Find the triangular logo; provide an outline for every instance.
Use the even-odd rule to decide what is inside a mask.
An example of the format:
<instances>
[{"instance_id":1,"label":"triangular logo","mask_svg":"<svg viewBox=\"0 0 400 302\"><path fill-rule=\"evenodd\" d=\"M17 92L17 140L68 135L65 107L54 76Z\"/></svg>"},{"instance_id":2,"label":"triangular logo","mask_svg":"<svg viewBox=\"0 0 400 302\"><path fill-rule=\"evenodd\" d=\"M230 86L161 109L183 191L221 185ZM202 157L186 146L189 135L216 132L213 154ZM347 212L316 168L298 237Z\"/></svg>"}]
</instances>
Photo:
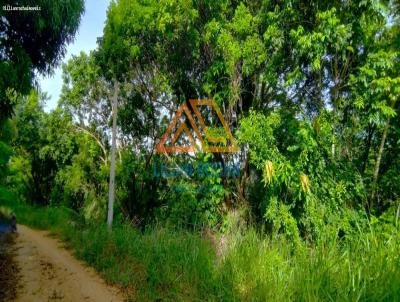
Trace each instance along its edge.
<instances>
[{"instance_id":1,"label":"triangular logo","mask_svg":"<svg viewBox=\"0 0 400 302\"><path fill-rule=\"evenodd\" d=\"M166 145L167 140L173 129L174 129L183 113L188 119L198 141L200 142L201 146L205 152L211 152L215 153L220 152L237 152L239 149L225 120L219 108L214 100L208 99L204 100L191 100L189 101L194 113L197 118L204 133L207 142L216 143L222 143L228 140L230 144L229 146L210 146L204 142L203 138L191 114L186 102L179 107L175 115L168 126L168 127L155 149L156 152L163 153L182 153L197 152L198 150L193 137L190 132L185 120L181 122L177 129L173 135L169 145ZM200 106L211 106L216 113L223 127L226 137L212 135L210 132L203 119L198 108ZM174 145L183 133L189 141L189 146L178 146Z\"/></svg>"}]
</instances>

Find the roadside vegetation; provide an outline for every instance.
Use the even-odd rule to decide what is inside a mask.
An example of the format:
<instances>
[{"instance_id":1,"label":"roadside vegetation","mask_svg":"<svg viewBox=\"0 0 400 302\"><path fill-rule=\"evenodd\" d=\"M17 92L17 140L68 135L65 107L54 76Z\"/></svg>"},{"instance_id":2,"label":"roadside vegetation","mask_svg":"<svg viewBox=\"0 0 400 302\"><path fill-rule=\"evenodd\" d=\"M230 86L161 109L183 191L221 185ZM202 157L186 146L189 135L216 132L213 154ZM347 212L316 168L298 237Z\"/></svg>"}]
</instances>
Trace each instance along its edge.
<instances>
[{"instance_id":1,"label":"roadside vegetation","mask_svg":"<svg viewBox=\"0 0 400 302\"><path fill-rule=\"evenodd\" d=\"M352 234L341 239L326 235L314 244L302 243L294 246L292 242L280 236L273 238L253 228L240 228L236 217L230 217L231 227L229 232L214 234L212 238L204 234L170 226L152 225L141 231L126 224L117 224L110 234L105 223L98 225L87 225L80 221L78 216L66 208L44 208L13 204L21 222L36 228L49 230L67 243L78 257L96 268L108 282L120 286L131 301L156 301L160 299L167 301L294 301L366 301L397 301L400 297L400 256L398 252L400 245L399 230L394 227L390 217L395 217L394 213L387 213L387 221L370 225L367 220L357 222L356 231Z\"/></svg>"},{"instance_id":2,"label":"roadside vegetation","mask_svg":"<svg viewBox=\"0 0 400 302\"><path fill-rule=\"evenodd\" d=\"M15 212L20 223L51 231L67 243L77 256L96 268L108 281L123 288L133 301L400 301L400 76L399 5L397 1L195 1L177 0L145 1L119 0L110 4L104 29L96 50L72 57L63 67L63 87L57 107L50 112L44 111L47 94L33 87L35 71L46 72L62 54L60 47L40 53L53 55L39 62L49 61L48 68L35 61L35 54L26 49L29 80L23 90L16 81L7 83L8 95L1 95L5 110L0 114L0 204ZM167 154L154 151L179 106L186 100L215 99L240 150L232 153L205 153L201 145L192 153ZM111 230L106 225L111 155L112 99L116 95L118 100L114 220ZM202 138L207 146L229 147L230 141L216 115L209 106L200 110L210 135ZM68 24L68 34L61 44L69 42L77 27L82 8L80 1L70 1L73 24ZM207 171L190 175L177 166L177 162L195 166L208 166ZM179 135L166 142L185 147L191 140ZM20 64L8 56L1 59L0 67ZM240 174L223 173L226 167L236 165ZM155 167L165 166L168 173L155 173ZM196 138L192 126L187 131ZM194 108L187 108L195 116Z\"/></svg>"}]
</instances>

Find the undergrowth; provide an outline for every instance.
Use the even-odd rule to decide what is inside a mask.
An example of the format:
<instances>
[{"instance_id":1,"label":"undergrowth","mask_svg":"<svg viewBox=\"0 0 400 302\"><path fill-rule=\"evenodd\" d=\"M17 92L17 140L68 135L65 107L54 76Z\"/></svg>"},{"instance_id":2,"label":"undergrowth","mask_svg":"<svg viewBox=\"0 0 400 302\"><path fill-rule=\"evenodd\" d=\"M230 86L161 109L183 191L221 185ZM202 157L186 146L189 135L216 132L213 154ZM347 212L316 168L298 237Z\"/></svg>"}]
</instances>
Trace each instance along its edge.
<instances>
[{"instance_id":1,"label":"undergrowth","mask_svg":"<svg viewBox=\"0 0 400 302\"><path fill-rule=\"evenodd\" d=\"M226 234L222 237L228 244L222 255L217 256L212 241L200 233L156 225L140 231L128 225L117 224L110 233L105 225L86 225L65 208L38 208L19 203L7 204L15 211L20 222L36 228L47 229L61 237L75 252L77 256L96 268L107 281L124 289L129 301L400 301L400 242L398 232L383 236L371 226L368 232L363 231L341 239L328 237L313 245L302 243L294 246L284 238L277 237L272 239L265 234L250 227Z\"/></svg>"}]
</instances>

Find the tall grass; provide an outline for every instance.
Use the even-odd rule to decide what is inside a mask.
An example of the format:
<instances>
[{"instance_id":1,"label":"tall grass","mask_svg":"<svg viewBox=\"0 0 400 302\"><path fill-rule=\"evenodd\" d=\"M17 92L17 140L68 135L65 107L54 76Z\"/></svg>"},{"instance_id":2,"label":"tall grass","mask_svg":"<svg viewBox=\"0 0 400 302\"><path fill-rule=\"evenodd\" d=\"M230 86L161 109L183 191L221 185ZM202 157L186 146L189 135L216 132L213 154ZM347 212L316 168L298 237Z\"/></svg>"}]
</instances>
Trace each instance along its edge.
<instances>
[{"instance_id":1,"label":"tall grass","mask_svg":"<svg viewBox=\"0 0 400 302\"><path fill-rule=\"evenodd\" d=\"M212 242L200 234L192 232L159 226L149 227L142 233L127 225L117 225L110 234L105 226L87 226L71 221L71 213L61 208L33 208L22 205L14 208L20 220L36 227L47 228L58 234L74 249L77 256L96 268L108 281L123 288L131 301L400 301L400 238L397 232L385 237L371 231L340 239L328 238L313 246L302 244L294 246L281 238L272 239L251 228L226 235L227 247L222 256L217 256Z\"/></svg>"}]
</instances>

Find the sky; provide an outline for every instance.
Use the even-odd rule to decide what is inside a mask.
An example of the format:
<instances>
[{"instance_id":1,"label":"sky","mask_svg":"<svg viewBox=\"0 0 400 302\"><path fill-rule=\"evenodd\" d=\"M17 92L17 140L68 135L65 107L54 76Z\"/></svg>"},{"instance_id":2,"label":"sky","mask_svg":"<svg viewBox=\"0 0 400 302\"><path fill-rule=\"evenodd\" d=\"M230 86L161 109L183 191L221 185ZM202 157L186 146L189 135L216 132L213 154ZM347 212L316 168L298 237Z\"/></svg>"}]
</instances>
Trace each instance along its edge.
<instances>
[{"instance_id":1,"label":"sky","mask_svg":"<svg viewBox=\"0 0 400 302\"><path fill-rule=\"evenodd\" d=\"M97 45L96 42L98 37L102 36L104 24L106 17L106 13L110 0L85 0L85 11L80 23L74 42L73 42L67 46L67 52L62 62L66 62L74 55L78 55L81 51L88 52L95 49ZM54 74L50 76L40 76L39 79L40 86L42 91L47 92L51 99L46 103L45 110L50 111L56 107L61 90L62 84L62 70L61 65L58 68L54 70Z\"/></svg>"}]
</instances>

